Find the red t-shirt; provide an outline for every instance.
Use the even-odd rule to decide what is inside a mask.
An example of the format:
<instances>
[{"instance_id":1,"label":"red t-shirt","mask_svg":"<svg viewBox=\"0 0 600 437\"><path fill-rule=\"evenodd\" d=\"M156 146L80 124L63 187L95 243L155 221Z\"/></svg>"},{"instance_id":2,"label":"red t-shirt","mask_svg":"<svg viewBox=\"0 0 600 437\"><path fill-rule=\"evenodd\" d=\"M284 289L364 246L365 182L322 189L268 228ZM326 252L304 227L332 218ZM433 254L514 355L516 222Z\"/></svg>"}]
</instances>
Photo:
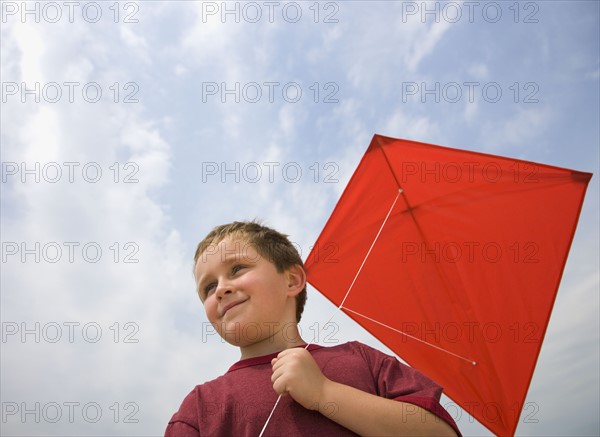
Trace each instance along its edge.
<instances>
[{"instance_id":1,"label":"red t-shirt","mask_svg":"<svg viewBox=\"0 0 600 437\"><path fill-rule=\"evenodd\" d=\"M271 378L272 370L271 361L277 354L242 360L233 365L223 376L195 387L184 400L178 412L173 415L165 431L165 437L228 436L241 436L258 437L278 397L272 387ZM420 406L447 422L460 434L455 422L439 403L442 388L418 371L401 363L395 358L358 342L350 342L332 347L310 345L308 349L326 377L334 381L351 386L372 394ZM264 436L355 436L356 434L331 420L319 412L303 408L289 396L282 396L265 432ZM326 411L335 412L336 404L324 405Z\"/></svg>"}]
</instances>

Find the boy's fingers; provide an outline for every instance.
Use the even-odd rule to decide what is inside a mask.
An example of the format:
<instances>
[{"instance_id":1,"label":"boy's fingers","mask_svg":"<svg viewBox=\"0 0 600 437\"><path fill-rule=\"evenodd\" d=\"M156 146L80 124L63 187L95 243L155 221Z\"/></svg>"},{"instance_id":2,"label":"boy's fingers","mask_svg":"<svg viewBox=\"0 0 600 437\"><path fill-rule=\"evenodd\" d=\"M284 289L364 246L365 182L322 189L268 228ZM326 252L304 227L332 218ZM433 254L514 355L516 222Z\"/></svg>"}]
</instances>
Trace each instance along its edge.
<instances>
[{"instance_id":1,"label":"boy's fingers","mask_svg":"<svg viewBox=\"0 0 600 437\"><path fill-rule=\"evenodd\" d=\"M281 379L279 378L283 375L281 375L281 371L276 371L272 374L271 379L274 391L279 395L287 395L287 390L285 382Z\"/></svg>"},{"instance_id":2,"label":"boy's fingers","mask_svg":"<svg viewBox=\"0 0 600 437\"><path fill-rule=\"evenodd\" d=\"M272 362L272 371L274 372L280 368L285 364L285 361L280 359L274 359Z\"/></svg>"},{"instance_id":3,"label":"boy's fingers","mask_svg":"<svg viewBox=\"0 0 600 437\"><path fill-rule=\"evenodd\" d=\"M271 363L273 372L288 365L295 369L306 369L306 365L310 365L312 361L316 365L310 353L304 349L298 348L292 348L280 352L276 358L272 359Z\"/></svg>"},{"instance_id":4,"label":"boy's fingers","mask_svg":"<svg viewBox=\"0 0 600 437\"><path fill-rule=\"evenodd\" d=\"M272 383L276 383L274 382L280 377L282 372L281 370L277 368L277 369L274 368L272 373L271 378Z\"/></svg>"},{"instance_id":5,"label":"boy's fingers","mask_svg":"<svg viewBox=\"0 0 600 437\"><path fill-rule=\"evenodd\" d=\"M276 358L278 359L283 357L289 353L290 349L286 349L280 352L279 353Z\"/></svg>"},{"instance_id":6,"label":"boy's fingers","mask_svg":"<svg viewBox=\"0 0 600 437\"><path fill-rule=\"evenodd\" d=\"M286 349L280 352L277 356L277 358L281 358L288 355L293 354L301 354L308 353L308 351L303 348L299 347L294 347L292 348Z\"/></svg>"}]
</instances>

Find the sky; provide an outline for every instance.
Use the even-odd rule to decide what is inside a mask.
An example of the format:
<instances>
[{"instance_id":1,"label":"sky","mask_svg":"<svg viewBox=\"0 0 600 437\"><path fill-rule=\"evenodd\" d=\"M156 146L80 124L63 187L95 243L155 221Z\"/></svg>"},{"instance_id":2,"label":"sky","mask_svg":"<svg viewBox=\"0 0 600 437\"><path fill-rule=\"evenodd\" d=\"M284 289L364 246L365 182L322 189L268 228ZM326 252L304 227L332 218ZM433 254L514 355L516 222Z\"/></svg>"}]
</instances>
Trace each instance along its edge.
<instances>
[{"instance_id":1,"label":"sky","mask_svg":"<svg viewBox=\"0 0 600 437\"><path fill-rule=\"evenodd\" d=\"M192 261L196 245L214 225L255 217L289 235L305 259L374 134L500 155L593 173L539 359L517 429L517 435L599 435L599 169L599 3L595 1L463 2L386 2L382 1L234 2L159 1L121 2L2 2L1 37L1 326L1 434L8 436L162 435L171 416L195 385L218 377L239 359L239 351L221 340L210 326L193 288ZM341 312L330 326L322 326L336 308L311 287L300 328L322 345L358 340L393 354ZM441 399L465 436L491 434L445 396Z\"/></svg>"}]
</instances>

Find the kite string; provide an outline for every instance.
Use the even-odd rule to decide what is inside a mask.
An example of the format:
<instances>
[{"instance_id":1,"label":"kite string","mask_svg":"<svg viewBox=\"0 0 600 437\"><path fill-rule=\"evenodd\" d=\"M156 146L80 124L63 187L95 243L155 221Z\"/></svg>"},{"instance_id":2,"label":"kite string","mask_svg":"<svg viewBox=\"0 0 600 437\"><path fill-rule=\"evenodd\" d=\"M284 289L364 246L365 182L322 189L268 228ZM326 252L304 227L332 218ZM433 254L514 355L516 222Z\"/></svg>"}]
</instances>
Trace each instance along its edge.
<instances>
[{"instance_id":1,"label":"kite string","mask_svg":"<svg viewBox=\"0 0 600 437\"><path fill-rule=\"evenodd\" d=\"M393 203L388 212L381 226L370 247L359 268L339 307L338 306L338 311L342 307L346 300L366 261L370 254L384 227L403 189L399 188L396 196Z\"/></svg>"},{"instance_id":2,"label":"kite string","mask_svg":"<svg viewBox=\"0 0 600 437\"><path fill-rule=\"evenodd\" d=\"M304 348L306 351L311 343L312 344L327 324L329 324L334 317L342 308L347 298L367 260L387 221L396 204L399 197L402 192L402 188L399 188L398 192L387 214L361 264L340 305L335 309L330 317L314 335L312 340ZM282 395L279 395L258 437L262 437L281 399Z\"/></svg>"},{"instance_id":3,"label":"kite string","mask_svg":"<svg viewBox=\"0 0 600 437\"><path fill-rule=\"evenodd\" d=\"M355 314L366 319L396 332L427 345L444 352L466 361L473 365L477 365L476 361L469 359L445 349L404 332L393 327L378 321L365 315L351 309L347 307L342 308L347 311Z\"/></svg>"}]
</instances>

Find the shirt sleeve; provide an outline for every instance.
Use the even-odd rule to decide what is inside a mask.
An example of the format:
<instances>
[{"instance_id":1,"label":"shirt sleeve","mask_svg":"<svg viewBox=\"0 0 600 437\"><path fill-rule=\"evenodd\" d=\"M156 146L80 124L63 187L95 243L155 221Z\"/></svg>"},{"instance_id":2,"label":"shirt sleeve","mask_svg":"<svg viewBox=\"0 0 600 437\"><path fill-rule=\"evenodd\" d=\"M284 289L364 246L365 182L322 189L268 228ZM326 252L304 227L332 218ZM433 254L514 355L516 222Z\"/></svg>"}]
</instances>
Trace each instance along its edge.
<instances>
[{"instance_id":1,"label":"shirt sleeve","mask_svg":"<svg viewBox=\"0 0 600 437\"><path fill-rule=\"evenodd\" d=\"M171 418L166 428L164 436L167 437L199 437L200 433L198 426L196 404L197 406L196 398L197 398L195 389L186 396L179 409Z\"/></svg>"},{"instance_id":2,"label":"shirt sleeve","mask_svg":"<svg viewBox=\"0 0 600 437\"><path fill-rule=\"evenodd\" d=\"M192 425L190 420L180 416L176 413L172 417L167 426L164 436L167 437L200 437L199 430Z\"/></svg>"},{"instance_id":3,"label":"shirt sleeve","mask_svg":"<svg viewBox=\"0 0 600 437\"><path fill-rule=\"evenodd\" d=\"M400 362L397 358L385 354L371 347L361 344L362 354L369 363L373 371L378 393L382 397L412 404L423 408L449 424L460 437L461 434L454 420L444 408L439 403L443 389L435 382L415 369Z\"/></svg>"}]
</instances>

